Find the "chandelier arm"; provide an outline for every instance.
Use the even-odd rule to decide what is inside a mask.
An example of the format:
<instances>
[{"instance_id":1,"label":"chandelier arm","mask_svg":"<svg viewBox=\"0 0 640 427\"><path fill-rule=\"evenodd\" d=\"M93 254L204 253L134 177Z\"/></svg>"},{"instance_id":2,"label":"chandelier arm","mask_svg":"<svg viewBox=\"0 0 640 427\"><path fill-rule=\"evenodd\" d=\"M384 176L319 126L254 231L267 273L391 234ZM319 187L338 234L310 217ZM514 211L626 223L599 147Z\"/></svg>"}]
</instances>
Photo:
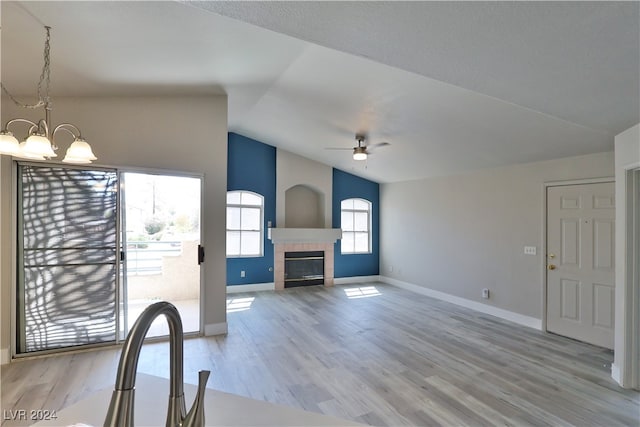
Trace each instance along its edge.
<instances>
[{"instance_id":1,"label":"chandelier arm","mask_svg":"<svg viewBox=\"0 0 640 427\"><path fill-rule=\"evenodd\" d=\"M81 132L79 128L76 126L70 123L64 123L57 125L54 129L52 133L52 138L54 138L56 133L60 130L64 130L65 131L74 137L74 139L81 138L82 138ZM69 127L71 128L73 129L69 129ZM73 130L75 130L76 134Z\"/></svg>"},{"instance_id":2,"label":"chandelier arm","mask_svg":"<svg viewBox=\"0 0 640 427\"><path fill-rule=\"evenodd\" d=\"M38 124L30 120L22 118L15 118L10 120L5 124L4 131L8 131L9 126L13 124L14 123L23 122L21 123L26 123L30 125L29 133L32 133L31 132L34 127L37 128L39 127Z\"/></svg>"},{"instance_id":3,"label":"chandelier arm","mask_svg":"<svg viewBox=\"0 0 640 427\"><path fill-rule=\"evenodd\" d=\"M49 130L48 121L44 119L40 119L38 123L38 127L37 129L40 134L43 135L49 139L50 135Z\"/></svg>"}]
</instances>

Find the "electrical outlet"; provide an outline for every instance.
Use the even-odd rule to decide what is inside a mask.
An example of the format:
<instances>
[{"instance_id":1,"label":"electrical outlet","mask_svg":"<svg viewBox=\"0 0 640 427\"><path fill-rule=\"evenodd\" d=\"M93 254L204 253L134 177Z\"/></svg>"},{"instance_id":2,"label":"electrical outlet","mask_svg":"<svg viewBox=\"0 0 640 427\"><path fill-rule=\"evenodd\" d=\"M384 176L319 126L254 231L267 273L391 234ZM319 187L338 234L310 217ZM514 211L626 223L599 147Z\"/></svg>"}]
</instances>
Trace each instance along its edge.
<instances>
[{"instance_id":1,"label":"electrical outlet","mask_svg":"<svg viewBox=\"0 0 640 427\"><path fill-rule=\"evenodd\" d=\"M524 254L529 255L536 255L537 251L537 250L536 246L524 246Z\"/></svg>"},{"instance_id":2,"label":"electrical outlet","mask_svg":"<svg viewBox=\"0 0 640 427\"><path fill-rule=\"evenodd\" d=\"M482 297L485 299L489 299L490 297L490 292L488 288L484 288L483 290L482 288Z\"/></svg>"},{"instance_id":3,"label":"electrical outlet","mask_svg":"<svg viewBox=\"0 0 640 427\"><path fill-rule=\"evenodd\" d=\"M240 277L242 278L246 277L246 274L244 270L243 269L240 273Z\"/></svg>"},{"instance_id":4,"label":"electrical outlet","mask_svg":"<svg viewBox=\"0 0 640 427\"><path fill-rule=\"evenodd\" d=\"M389 267L389 272L393 272L393 267L391 264Z\"/></svg>"}]
</instances>

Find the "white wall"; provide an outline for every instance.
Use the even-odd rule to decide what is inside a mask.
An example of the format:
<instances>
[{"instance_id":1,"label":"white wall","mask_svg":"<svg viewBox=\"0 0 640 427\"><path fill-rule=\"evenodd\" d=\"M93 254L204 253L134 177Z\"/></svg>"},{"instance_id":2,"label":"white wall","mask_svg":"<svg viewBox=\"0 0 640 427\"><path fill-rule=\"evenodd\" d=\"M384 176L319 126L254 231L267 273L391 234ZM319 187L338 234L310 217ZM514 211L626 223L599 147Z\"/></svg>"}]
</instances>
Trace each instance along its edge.
<instances>
[{"instance_id":1,"label":"white wall","mask_svg":"<svg viewBox=\"0 0 640 427\"><path fill-rule=\"evenodd\" d=\"M52 118L54 123L71 122L79 126L84 136L92 145L101 165L139 167L204 174L204 215L202 222L206 252L203 297L205 307L204 322L210 331L223 331L226 326L226 309L225 216L227 153L227 96L207 96L203 97L144 97L56 98ZM0 241L2 272L0 288L2 310L0 348L7 349L10 342L10 294L12 283L11 242L11 163L7 156L2 156L1 182L2 233ZM2 123L13 117L39 118L38 111L19 109L2 96ZM70 142L60 143L62 154Z\"/></svg>"},{"instance_id":2,"label":"white wall","mask_svg":"<svg viewBox=\"0 0 640 427\"><path fill-rule=\"evenodd\" d=\"M462 175L381 185L381 257L380 274L393 280L418 286L476 303L482 303L532 319L542 319L543 270L543 207L545 182L600 177L612 177L614 173L614 157L612 152L484 170ZM523 255L524 245L537 247L537 256ZM482 288L490 288L491 299L481 299Z\"/></svg>"},{"instance_id":3,"label":"white wall","mask_svg":"<svg viewBox=\"0 0 640 427\"><path fill-rule=\"evenodd\" d=\"M640 307L638 307L638 283L633 281L631 267L633 261L629 259L632 252L628 246L635 240L640 239L637 230L635 235L627 220L630 215L628 194L627 177L629 171L640 168L640 123L615 137L616 212L616 293L615 297L616 315L615 319L616 329L614 350L615 358L612 370L612 376L624 387L639 387L637 375L640 364L638 342L639 327L637 323L640 315Z\"/></svg>"},{"instance_id":4,"label":"white wall","mask_svg":"<svg viewBox=\"0 0 640 427\"><path fill-rule=\"evenodd\" d=\"M7 363L10 355L10 335L11 307L10 303L11 299L11 287L13 271L12 254L12 240L14 227L11 222L12 215L11 208L11 159L4 155L0 157L2 165L0 179L0 210L2 213L0 216L0 273L0 344L0 363ZM3 115L1 118L3 123L6 121ZM2 112L6 111L3 107Z\"/></svg>"},{"instance_id":5,"label":"white wall","mask_svg":"<svg viewBox=\"0 0 640 427\"><path fill-rule=\"evenodd\" d=\"M285 191L285 227L290 228L324 228L324 207L325 197L307 186L301 185L296 185Z\"/></svg>"},{"instance_id":6,"label":"white wall","mask_svg":"<svg viewBox=\"0 0 640 427\"><path fill-rule=\"evenodd\" d=\"M305 185L311 188L320 194L320 200L323 205L322 212L324 224L324 228L332 228L332 212L331 208L332 192L332 176L333 172L331 167L286 151L278 149L276 163L276 174L277 178L276 187L276 227L284 227L285 223L286 201L286 190L296 185Z\"/></svg>"},{"instance_id":7,"label":"white wall","mask_svg":"<svg viewBox=\"0 0 640 427\"><path fill-rule=\"evenodd\" d=\"M5 234L9 234L9 228L4 225L3 218L7 216L3 211L3 206L2 199L4 198L5 190L2 185L3 175L3 168L5 171L8 167L4 166L4 156L0 156L0 186L1 190L0 205L0 287L0 325L8 325L10 313L8 313L3 302L8 300L10 298L9 294L3 285L5 282L5 277L3 273L3 266L5 257L10 260L10 253L6 253L5 246L2 241ZM6 344L3 340L5 327L0 327L0 364L8 363L10 356L8 338Z\"/></svg>"}]
</instances>

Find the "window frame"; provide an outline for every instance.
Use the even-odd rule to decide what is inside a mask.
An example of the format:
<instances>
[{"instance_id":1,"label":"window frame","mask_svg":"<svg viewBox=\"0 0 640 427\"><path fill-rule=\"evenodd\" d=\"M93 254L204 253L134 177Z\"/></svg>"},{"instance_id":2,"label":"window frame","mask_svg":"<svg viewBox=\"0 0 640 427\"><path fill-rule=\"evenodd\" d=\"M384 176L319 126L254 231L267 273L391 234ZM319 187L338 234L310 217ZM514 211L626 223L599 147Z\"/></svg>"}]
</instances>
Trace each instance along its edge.
<instances>
[{"instance_id":1,"label":"window frame","mask_svg":"<svg viewBox=\"0 0 640 427\"><path fill-rule=\"evenodd\" d=\"M235 193L240 194L240 203L226 203L226 239L229 240L229 232L239 232L240 234L239 254L230 255L228 252L228 248L225 244L225 254L227 259L234 258L259 258L264 256L264 235L265 231L264 222L264 211L265 199L263 195L249 190L227 190L227 201L229 195ZM255 254L243 254L242 249L242 232L250 232L254 233L258 231L260 235L259 239L260 243L259 253ZM242 211L245 209L260 209L260 225L259 230L242 230ZM228 209L231 208L237 208L240 210L239 221L239 228L229 229L229 223ZM246 193L259 198L260 198L261 204L254 204L242 203L242 193Z\"/></svg>"},{"instance_id":2,"label":"window frame","mask_svg":"<svg viewBox=\"0 0 640 427\"><path fill-rule=\"evenodd\" d=\"M348 255L369 254L373 254L372 241L372 219L373 203L367 199L361 198L348 198L340 201L340 210L341 226L343 238L341 241L340 250L341 255ZM357 233L364 233L361 231L356 231L354 226L354 230L344 230L342 222L342 216L345 212L353 214L353 222L355 225L355 217L356 213L366 213L367 217L367 228L366 232L367 236L367 251L356 251L356 242L355 237ZM357 201L367 203L367 209L347 208L343 208L343 203L349 201ZM345 248L343 244L344 240L344 233L349 233L353 234L353 251L345 251Z\"/></svg>"}]
</instances>

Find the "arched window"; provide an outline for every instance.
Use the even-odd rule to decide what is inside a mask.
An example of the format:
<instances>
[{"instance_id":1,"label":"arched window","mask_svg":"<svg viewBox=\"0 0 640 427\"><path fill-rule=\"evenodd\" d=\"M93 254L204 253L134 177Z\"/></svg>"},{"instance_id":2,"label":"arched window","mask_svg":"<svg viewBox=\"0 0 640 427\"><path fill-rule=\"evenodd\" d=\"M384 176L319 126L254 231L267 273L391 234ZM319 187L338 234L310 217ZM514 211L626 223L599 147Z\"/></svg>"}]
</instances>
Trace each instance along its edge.
<instances>
[{"instance_id":1,"label":"arched window","mask_svg":"<svg viewBox=\"0 0 640 427\"><path fill-rule=\"evenodd\" d=\"M229 191L227 194L227 218L226 235L227 239L226 248L226 253L227 257L258 257L263 255L263 216L264 198L259 194L246 191Z\"/></svg>"},{"instance_id":2,"label":"arched window","mask_svg":"<svg viewBox=\"0 0 640 427\"><path fill-rule=\"evenodd\" d=\"M371 253L371 202L364 199L354 198L341 201L341 226L342 232L341 249L341 253L346 254L367 253Z\"/></svg>"}]
</instances>

